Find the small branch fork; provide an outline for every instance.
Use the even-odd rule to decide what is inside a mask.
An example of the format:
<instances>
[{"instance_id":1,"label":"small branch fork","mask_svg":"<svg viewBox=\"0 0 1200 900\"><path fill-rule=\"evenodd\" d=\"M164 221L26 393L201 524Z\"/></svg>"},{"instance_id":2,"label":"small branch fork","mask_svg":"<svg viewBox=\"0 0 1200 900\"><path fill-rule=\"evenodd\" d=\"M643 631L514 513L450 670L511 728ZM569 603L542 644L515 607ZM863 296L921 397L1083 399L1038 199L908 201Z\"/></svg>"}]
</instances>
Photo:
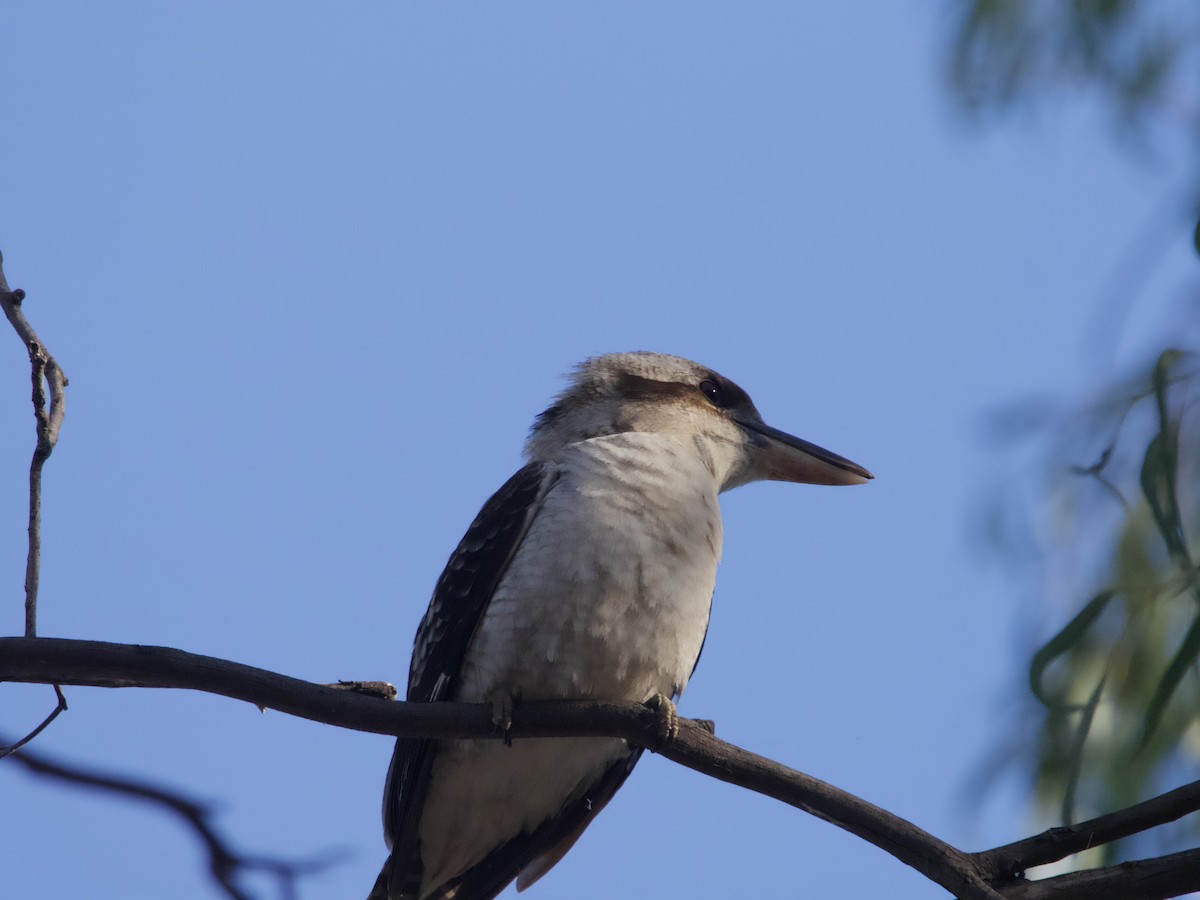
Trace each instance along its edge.
<instances>
[{"instance_id":1,"label":"small branch fork","mask_svg":"<svg viewBox=\"0 0 1200 900\"><path fill-rule=\"evenodd\" d=\"M873 843L963 900L1106 900L1156 900L1200 889L1200 850L1034 881L1025 881L1023 871L1173 820L1200 809L1200 781L1148 801L1071 827L1054 829L1027 839L974 854L958 850L901 818L823 782L716 738L706 723L680 718L674 738L663 741L661 711L640 704L588 702L525 702L514 710L508 737L618 736L702 773L769 796L817 816ZM328 685L313 684L257 668L168 648L57 639L0 638L0 682L52 683L109 687L147 687L201 690L339 727L388 735L439 738L500 738L488 704L380 702L379 698Z\"/></svg>"}]
</instances>

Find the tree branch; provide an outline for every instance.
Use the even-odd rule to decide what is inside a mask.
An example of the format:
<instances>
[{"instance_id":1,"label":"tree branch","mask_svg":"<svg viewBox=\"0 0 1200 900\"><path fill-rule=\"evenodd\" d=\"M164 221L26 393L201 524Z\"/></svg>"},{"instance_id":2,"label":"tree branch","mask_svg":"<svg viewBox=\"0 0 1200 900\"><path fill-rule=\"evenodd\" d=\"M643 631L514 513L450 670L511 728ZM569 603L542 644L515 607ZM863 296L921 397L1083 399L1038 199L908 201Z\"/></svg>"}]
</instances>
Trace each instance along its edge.
<instances>
[{"instance_id":1,"label":"tree branch","mask_svg":"<svg viewBox=\"0 0 1200 900\"><path fill-rule=\"evenodd\" d=\"M12 756L13 761L34 774L153 803L177 815L195 832L207 853L209 870L214 881L224 894L233 900L250 900L250 896L238 884L239 875L250 870L265 871L275 876L279 883L281 898L294 898L297 877L321 871L333 863L331 859L291 862L270 857L249 856L234 851L211 823L212 812L205 804L188 798L179 793L139 780L114 776L55 760L26 749Z\"/></svg>"},{"instance_id":2,"label":"tree branch","mask_svg":"<svg viewBox=\"0 0 1200 900\"><path fill-rule=\"evenodd\" d=\"M34 739L46 728L63 712L68 708L65 696L59 684L52 684L57 698L56 707L47 715L45 719L28 734L11 745L0 742L0 760L13 753Z\"/></svg>"},{"instance_id":3,"label":"tree branch","mask_svg":"<svg viewBox=\"0 0 1200 900\"><path fill-rule=\"evenodd\" d=\"M1023 870L1171 821L1200 808L1200 781L1139 804L1068 828L1061 828L974 855L958 850L903 819L828 784L716 738L706 723L681 719L676 737L663 741L662 712L637 703L523 702L514 711L508 736L514 739L557 736L620 737L704 774L769 796L830 822L874 844L964 900L1081 900L1085 898L1168 898L1200 887L1200 850L1035 881L1023 881ZM222 695L329 725L379 734L441 738L502 738L487 704L384 702L341 685L315 684L245 665L168 648L58 639L0 638L0 681L115 687L147 687L197 690Z\"/></svg>"},{"instance_id":4,"label":"tree branch","mask_svg":"<svg viewBox=\"0 0 1200 900\"><path fill-rule=\"evenodd\" d=\"M0 307L27 349L31 363L32 397L37 425L37 440L30 468L28 547L25 586L25 637L36 637L36 620L40 567L41 531L41 479L43 465L55 447L65 414L65 389L69 383L66 375L42 343L21 310L21 304L25 297L24 290L10 290L3 271L3 258L0 254ZM48 393L50 403L48 411L46 407Z\"/></svg>"},{"instance_id":5,"label":"tree branch","mask_svg":"<svg viewBox=\"0 0 1200 900\"><path fill-rule=\"evenodd\" d=\"M1126 862L1108 867L1072 873L1034 881L1020 882L1004 894L1013 900L1157 900L1161 898L1177 897L1200 889L1200 850L1190 850L1156 858Z\"/></svg>"},{"instance_id":6,"label":"tree branch","mask_svg":"<svg viewBox=\"0 0 1200 900\"><path fill-rule=\"evenodd\" d=\"M680 720L679 736L672 744L658 751L664 757L712 777L768 796L807 812L856 835L894 856L960 898L999 898L1004 896L990 886L969 855L955 848L896 815L813 777L718 739L704 726L691 720Z\"/></svg>"},{"instance_id":7,"label":"tree branch","mask_svg":"<svg viewBox=\"0 0 1200 900\"><path fill-rule=\"evenodd\" d=\"M1009 872L1017 872L1059 860L1073 854L1123 838L1175 820L1200 809L1200 780L1140 803L1072 826L1053 828L1035 836L975 854L974 858L982 870L993 877Z\"/></svg>"},{"instance_id":8,"label":"tree branch","mask_svg":"<svg viewBox=\"0 0 1200 900\"><path fill-rule=\"evenodd\" d=\"M0 681L57 683L106 687L146 687L192 689L222 695L330 725L381 734L446 738L502 738L493 723L491 706L480 704L386 702L330 686L314 684L241 664L167 648L57 639L0 638ZM818 816L873 843L965 900L996 900L1001 896L985 882L971 858L904 820L832 786L715 738L702 724L682 719L677 738L663 745L659 712L638 703L584 702L524 702L514 710L509 737L598 736L620 737L704 774L765 794Z\"/></svg>"}]
</instances>

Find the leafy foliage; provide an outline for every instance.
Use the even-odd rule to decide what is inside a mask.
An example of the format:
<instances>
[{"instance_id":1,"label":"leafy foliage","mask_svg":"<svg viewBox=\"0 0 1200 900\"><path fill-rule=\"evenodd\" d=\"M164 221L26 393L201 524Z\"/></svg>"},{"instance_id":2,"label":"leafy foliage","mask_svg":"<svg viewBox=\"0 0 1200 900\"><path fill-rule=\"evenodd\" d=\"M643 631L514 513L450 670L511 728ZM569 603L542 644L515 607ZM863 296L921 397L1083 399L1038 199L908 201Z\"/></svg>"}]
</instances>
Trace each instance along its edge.
<instances>
[{"instance_id":1,"label":"leafy foliage","mask_svg":"<svg viewBox=\"0 0 1200 900\"><path fill-rule=\"evenodd\" d=\"M1039 798L1046 807L1059 807L1066 822L1127 805L1184 778L1193 779L1200 752L1200 581L1194 560L1200 519L1200 429L1190 412L1200 385L1194 353L1165 348L1128 379L1100 385L1090 406L1041 414L1029 407L1007 421L1007 437L1022 432L1031 451L992 512L992 533L1013 571L1037 572L1039 605L1059 629L1033 653L1027 670L1036 710L1021 710L1016 741L1026 747ZM1142 147L1163 136L1179 139L1194 163L1200 160L1200 6L1192 2L1139 3L1133 0L976 0L948 5L947 79L960 110L970 117L1035 109L1058 101L1097 100L1108 109L1121 142ZM1200 323L1194 307L1172 344L1198 346L1186 333ZM1196 184L1180 187L1181 207L1195 206ZM1193 236L1200 253L1199 225Z\"/></svg>"},{"instance_id":2,"label":"leafy foliage","mask_svg":"<svg viewBox=\"0 0 1200 900\"><path fill-rule=\"evenodd\" d=\"M1079 91L1094 90L1107 102L1124 134L1137 136L1159 116L1193 115L1184 99L1195 93L1189 80L1198 23L1196 5L1166 2L1151 4L1134 0L1063 0L1049 3L1036 0L976 0L951 6L953 40L948 69L949 78L964 109L974 113L990 110L1007 111L1017 106Z\"/></svg>"},{"instance_id":3,"label":"leafy foliage","mask_svg":"<svg viewBox=\"0 0 1200 900\"><path fill-rule=\"evenodd\" d=\"M1091 597L1069 622L1034 654L1029 673L1031 687L1045 709L1038 763L1038 783L1043 799L1061 795L1064 821L1073 821L1082 788L1091 807L1123 805L1141 798L1155 777L1194 763L1191 746L1200 734L1200 680L1196 677L1200 650L1200 582L1187 535L1196 531L1198 507L1195 460L1200 457L1200 433L1186 417L1189 392L1198 386L1194 357L1172 350L1161 353L1148 377L1146 390L1127 399L1128 410L1108 402L1103 408L1118 415L1125 429L1101 455L1102 464L1073 472L1104 486L1096 494L1111 504L1114 490L1137 484L1141 496L1124 500L1107 549L1108 583ZM1138 439L1136 410L1140 405L1153 408L1153 435L1145 442L1140 461L1117 452L1120 437ZM1075 523L1087 536L1093 511L1084 503L1085 516Z\"/></svg>"}]
</instances>

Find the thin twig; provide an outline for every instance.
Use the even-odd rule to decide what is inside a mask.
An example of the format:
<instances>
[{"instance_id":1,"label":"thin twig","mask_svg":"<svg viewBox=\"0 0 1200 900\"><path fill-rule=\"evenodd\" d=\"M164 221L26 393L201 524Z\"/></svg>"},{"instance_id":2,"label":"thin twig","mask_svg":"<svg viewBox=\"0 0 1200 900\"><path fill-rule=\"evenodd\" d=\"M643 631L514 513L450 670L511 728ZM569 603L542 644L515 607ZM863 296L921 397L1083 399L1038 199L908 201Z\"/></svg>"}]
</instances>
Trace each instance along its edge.
<instances>
[{"instance_id":1,"label":"thin twig","mask_svg":"<svg viewBox=\"0 0 1200 900\"><path fill-rule=\"evenodd\" d=\"M22 312L21 304L25 297L24 290L10 290L3 271L3 257L0 253L0 306L27 350L31 362L32 397L37 425L37 441L30 467L28 546L25 586L25 636L35 638L40 567L41 537L41 486L43 465L54 449L65 414L65 391L68 379L53 357L47 350Z\"/></svg>"},{"instance_id":2,"label":"thin twig","mask_svg":"<svg viewBox=\"0 0 1200 900\"><path fill-rule=\"evenodd\" d=\"M53 687L57 698L57 705L40 724L24 737L10 745L0 744L0 760L13 753L37 737L59 714L67 709L67 702L60 685L54 683Z\"/></svg>"},{"instance_id":3,"label":"thin twig","mask_svg":"<svg viewBox=\"0 0 1200 900\"><path fill-rule=\"evenodd\" d=\"M298 877L322 871L335 863L336 859L331 854L320 860L294 861L247 855L235 852L211 824L212 811L204 804L188 798L175 791L133 779L111 775L50 759L38 753L25 750L12 756L12 760L36 774L153 803L176 814L194 831L207 852L209 869L214 881L223 893L234 900L250 900L250 896L237 883L239 876L246 871L263 871L276 876L282 898L295 897L295 882Z\"/></svg>"},{"instance_id":4,"label":"thin twig","mask_svg":"<svg viewBox=\"0 0 1200 900\"><path fill-rule=\"evenodd\" d=\"M1093 847L1103 845L1178 819L1200 809L1200 781L1196 781L1143 802L1072 826L1053 828L1035 836L975 854L975 858L981 869L993 876L1020 871L1054 862Z\"/></svg>"}]
</instances>

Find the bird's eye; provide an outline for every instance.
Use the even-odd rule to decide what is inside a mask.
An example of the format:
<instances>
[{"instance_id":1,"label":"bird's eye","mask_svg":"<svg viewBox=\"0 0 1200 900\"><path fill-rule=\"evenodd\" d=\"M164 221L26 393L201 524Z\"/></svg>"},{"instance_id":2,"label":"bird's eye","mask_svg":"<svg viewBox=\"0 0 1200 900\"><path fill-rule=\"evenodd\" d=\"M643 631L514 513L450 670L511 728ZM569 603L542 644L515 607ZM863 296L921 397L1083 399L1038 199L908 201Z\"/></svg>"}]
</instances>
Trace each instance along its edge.
<instances>
[{"instance_id":1,"label":"bird's eye","mask_svg":"<svg viewBox=\"0 0 1200 900\"><path fill-rule=\"evenodd\" d=\"M713 404L719 407L723 405L724 399L724 393L720 385L711 379L705 379L699 383L698 388Z\"/></svg>"}]
</instances>

